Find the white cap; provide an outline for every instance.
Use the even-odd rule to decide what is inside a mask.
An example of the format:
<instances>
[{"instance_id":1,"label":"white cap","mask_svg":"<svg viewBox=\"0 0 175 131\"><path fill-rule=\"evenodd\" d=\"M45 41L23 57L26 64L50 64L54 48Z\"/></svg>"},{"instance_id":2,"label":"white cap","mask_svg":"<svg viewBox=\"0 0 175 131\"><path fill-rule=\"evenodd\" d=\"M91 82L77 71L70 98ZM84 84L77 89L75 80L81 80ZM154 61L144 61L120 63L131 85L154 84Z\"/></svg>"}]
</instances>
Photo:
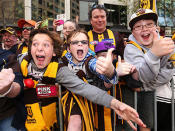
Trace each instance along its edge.
<instances>
[{"instance_id":1,"label":"white cap","mask_svg":"<svg viewBox=\"0 0 175 131\"><path fill-rule=\"evenodd\" d=\"M157 23L158 17L158 15L150 9L145 9L141 8L137 10L136 13L133 14L130 19L129 25L131 29L132 30L135 23L138 21L143 19L144 21L144 19L149 20L154 20L155 22L156 23Z\"/></svg>"}]
</instances>

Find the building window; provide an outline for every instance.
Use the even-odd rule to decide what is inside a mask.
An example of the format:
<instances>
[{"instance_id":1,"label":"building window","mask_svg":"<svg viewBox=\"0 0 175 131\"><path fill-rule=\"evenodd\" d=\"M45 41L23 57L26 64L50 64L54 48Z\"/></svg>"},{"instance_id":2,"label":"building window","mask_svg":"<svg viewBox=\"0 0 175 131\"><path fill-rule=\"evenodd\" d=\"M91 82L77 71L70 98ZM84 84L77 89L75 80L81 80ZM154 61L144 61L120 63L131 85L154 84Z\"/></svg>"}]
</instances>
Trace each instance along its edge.
<instances>
[{"instance_id":1,"label":"building window","mask_svg":"<svg viewBox=\"0 0 175 131\"><path fill-rule=\"evenodd\" d=\"M63 2L61 3L62 7L64 7L64 3Z\"/></svg>"},{"instance_id":2,"label":"building window","mask_svg":"<svg viewBox=\"0 0 175 131\"><path fill-rule=\"evenodd\" d=\"M73 3L72 2L72 7L75 8L75 4Z\"/></svg>"},{"instance_id":3,"label":"building window","mask_svg":"<svg viewBox=\"0 0 175 131\"><path fill-rule=\"evenodd\" d=\"M112 25L116 25L127 26L127 7L125 6L115 5L109 4L105 4L105 8L107 9L109 15L108 16L108 23Z\"/></svg>"},{"instance_id":4,"label":"building window","mask_svg":"<svg viewBox=\"0 0 175 131\"><path fill-rule=\"evenodd\" d=\"M47 16L50 18L53 18L53 13L49 12L47 12Z\"/></svg>"},{"instance_id":5,"label":"building window","mask_svg":"<svg viewBox=\"0 0 175 131\"><path fill-rule=\"evenodd\" d=\"M72 14L76 14L75 10L73 8L72 10Z\"/></svg>"},{"instance_id":6,"label":"building window","mask_svg":"<svg viewBox=\"0 0 175 131\"><path fill-rule=\"evenodd\" d=\"M42 0L39 0L39 4L43 5L42 4Z\"/></svg>"},{"instance_id":7,"label":"building window","mask_svg":"<svg viewBox=\"0 0 175 131\"><path fill-rule=\"evenodd\" d=\"M75 16L72 16L72 19L75 20Z\"/></svg>"},{"instance_id":8,"label":"building window","mask_svg":"<svg viewBox=\"0 0 175 131\"><path fill-rule=\"evenodd\" d=\"M42 1L43 5L44 7L46 2L45 1L45 0Z\"/></svg>"},{"instance_id":9,"label":"building window","mask_svg":"<svg viewBox=\"0 0 175 131\"><path fill-rule=\"evenodd\" d=\"M39 16L42 16L42 8L38 8L38 12Z\"/></svg>"},{"instance_id":10,"label":"building window","mask_svg":"<svg viewBox=\"0 0 175 131\"><path fill-rule=\"evenodd\" d=\"M55 12L58 13L59 13L60 9L57 7L55 7Z\"/></svg>"},{"instance_id":11,"label":"building window","mask_svg":"<svg viewBox=\"0 0 175 131\"><path fill-rule=\"evenodd\" d=\"M51 2L47 2L47 8L48 8L52 10L53 8L53 4Z\"/></svg>"},{"instance_id":12,"label":"building window","mask_svg":"<svg viewBox=\"0 0 175 131\"><path fill-rule=\"evenodd\" d=\"M60 2L60 0L55 0L55 3L59 4Z\"/></svg>"},{"instance_id":13,"label":"building window","mask_svg":"<svg viewBox=\"0 0 175 131\"><path fill-rule=\"evenodd\" d=\"M92 5L96 3L95 2L81 1L79 1L79 13L80 19L79 17L80 21L84 21L89 22L88 17L88 13L91 8Z\"/></svg>"}]
</instances>

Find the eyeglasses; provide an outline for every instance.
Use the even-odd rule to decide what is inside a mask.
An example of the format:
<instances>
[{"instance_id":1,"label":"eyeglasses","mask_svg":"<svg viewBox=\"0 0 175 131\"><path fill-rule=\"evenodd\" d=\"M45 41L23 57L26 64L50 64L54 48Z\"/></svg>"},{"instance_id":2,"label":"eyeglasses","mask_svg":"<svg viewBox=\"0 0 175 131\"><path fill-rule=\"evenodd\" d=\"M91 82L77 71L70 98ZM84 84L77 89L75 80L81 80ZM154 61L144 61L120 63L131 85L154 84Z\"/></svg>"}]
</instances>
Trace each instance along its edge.
<instances>
[{"instance_id":1,"label":"eyeglasses","mask_svg":"<svg viewBox=\"0 0 175 131\"><path fill-rule=\"evenodd\" d=\"M23 27L23 30L26 30L24 29L29 30L33 30L35 28L31 27Z\"/></svg>"},{"instance_id":2,"label":"eyeglasses","mask_svg":"<svg viewBox=\"0 0 175 131\"><path fill-rule=\"evenodd\" d=\"M89 41L87 40L83 40L81 41L71 41L70 44L75 45L76 45L80 42L81 42L81 44L85 45L89 43Z\"/></svg>"},{"instance_id":3,"label":"eyeglasses","mask_svg":"<svg viewBox=\"0 0 175 131\"><path fill-rule=\"evenodd\" d=\"M143 30L144 26L147 28L151 28L155 26L155 24L153 23L149 23L145 25L140 25L133 28L135 31Z\"/></svg>"}]
</instances>

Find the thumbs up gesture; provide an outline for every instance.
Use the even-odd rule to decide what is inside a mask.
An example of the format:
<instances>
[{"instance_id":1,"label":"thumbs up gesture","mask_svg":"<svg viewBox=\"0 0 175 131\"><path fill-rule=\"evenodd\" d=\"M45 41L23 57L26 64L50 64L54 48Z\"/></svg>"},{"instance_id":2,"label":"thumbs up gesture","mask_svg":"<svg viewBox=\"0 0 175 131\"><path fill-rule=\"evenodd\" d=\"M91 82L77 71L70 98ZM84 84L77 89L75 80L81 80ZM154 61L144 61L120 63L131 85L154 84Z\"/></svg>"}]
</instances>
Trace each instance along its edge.
<instances>
[{"instance_id":1,"label":"thumbs up gesture","mask_svg":"<svg viewBox=\"0 0 175 131\"><path fill-rule=\"evenodd\" d=\"M158 38L158 33L156 31L152 31L153 35L153 44L151 48L151 52L155 55L159 57L167 55L173 52L175 47L173 40L170 38L164 38L162 39Z\"/></svg>"},{"instance_id":2,"label":"thumbs up gesture","mask_svg":"<svg viewBox=\"0 0 175 131\"><path fill-rule=\"evenodd\" d=\"M102 56L101 56L97 58L96 67L96 71L101 74L105 75L110 78L112 77L114 73L114 69L115 69L112 62L113 60L112 56L113 58L112 51L115 49L113 48L112 48L108 50L106 57Z\"/></svg>"},{"instance_id":3,"label":"thumbs up gesture","mask_svg":"<svg viewBox=\"0 0 175 131\"><path fill-rule=\"evenodd\" d=\"M121 58L122 57L118 56L118 61L117 68L116 68L118 76L122 76L127 75L131 73L135 73L136 72L136 68L132 65L127 62L123 62L122 63Z\"/></svg>"}]
</instances>

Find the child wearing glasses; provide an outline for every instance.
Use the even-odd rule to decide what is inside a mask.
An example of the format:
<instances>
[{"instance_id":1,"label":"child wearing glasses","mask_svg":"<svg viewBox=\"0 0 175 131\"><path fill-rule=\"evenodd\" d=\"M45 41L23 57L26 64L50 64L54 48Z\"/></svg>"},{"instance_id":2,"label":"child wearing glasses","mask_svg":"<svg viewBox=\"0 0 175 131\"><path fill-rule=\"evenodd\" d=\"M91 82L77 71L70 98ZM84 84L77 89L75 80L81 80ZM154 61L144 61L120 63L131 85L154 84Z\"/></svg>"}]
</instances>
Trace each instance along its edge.
<instances>
[{"instance_id":1,"label":"child wearing glasses","mask_svg":"<svg viewBox=\"0 0 175 131\"><path fill-rule=\"evenodd\" d=\"M27 113L26 126L27 130L58 130L57 105L57 97L56 88L55 84L58 83L73 92L84 97L93 102L99 104L109 107L113 109L123 118L128 121L129 124L135 129L135 128L131 122L132 121L137 123L141 126L145 126L139 118L137 112L132 108L108 95L107 93L94 86L88 84L84 82L71 72L68 67L58 62L58 58L60 58L62 53L61 50L61 41L57 34L49 31L45 29L36 29L31 32L29 42L29 50L28 55L24 56L21 65L21 70L24 78L25 88L24 93L24 97L25 105L27 109Z\"/></svg>"},{"instance_id":2,"label":"child wearing glasses","mask_svg":"<svg viewBox=\"0 0 175 131\"><path fill-rule=\"evenodd\" d=\"M140 130L143 131L151 131L154 127L154 104L157 104L157 129L160 131L171 130L171 124L170 126L171 116L170 109L168 105L171 101L171 96L172 94L169 82L172 78L174 73L173 61L174 57L174 47L175 49L174 43L171 38L161 38L161 40L157 31L157 27L156 25L158 20L158 16L153 10L140 8L131 16L129 23L132 33L129 37L129 41L125 48L124 53L124 60L136 66L138 73L137 79L143 84L137 92L137 109L142 119L143 119L147 126L146 128L141 127ZM124 96L123 100L130 105L133 106L134 100L134 91L124 88L123 91ZM126 125L124 130L132 130ZM156 103L154 103L155 96L156 94Z\"/></svg>"},{"instance_id":3,"label":"child wearing glasses","mask_svg":"<svg viewBox=\"0 0 175 131\"><path fill-rule=\"evenodd\" d=\"M93 57L91 55L88 51L89 47L88 43L88 37L87 32L81 29L78 29L70 34L67 38L67 49L68 51L62 59L63 59L63 63L65 63L73 73L83 80L91 83L92 81L91 77L95 76L94 75L98 77L107 83L109 83L116 84L118 80L118 76L122 75L129 74L132 69L133 71L133 66L127 63L122 63L119 65L120 69L116 71L112 63L112 59L108 59L111 57L112 50L108 54L109 58L97 60ZM67 130L71 130L73 127L76 131L87 130L92 130L95 128L93 122L95 121L94 118L92 103L91 103L84 98L80 96L74 94L74 93L67 91L65 95L66 97L63 96L64 99L62 99L65 106L63 107L65 111L65 120L67 123L66 128L67 126Z\"/></svg>"}]
</instances>

